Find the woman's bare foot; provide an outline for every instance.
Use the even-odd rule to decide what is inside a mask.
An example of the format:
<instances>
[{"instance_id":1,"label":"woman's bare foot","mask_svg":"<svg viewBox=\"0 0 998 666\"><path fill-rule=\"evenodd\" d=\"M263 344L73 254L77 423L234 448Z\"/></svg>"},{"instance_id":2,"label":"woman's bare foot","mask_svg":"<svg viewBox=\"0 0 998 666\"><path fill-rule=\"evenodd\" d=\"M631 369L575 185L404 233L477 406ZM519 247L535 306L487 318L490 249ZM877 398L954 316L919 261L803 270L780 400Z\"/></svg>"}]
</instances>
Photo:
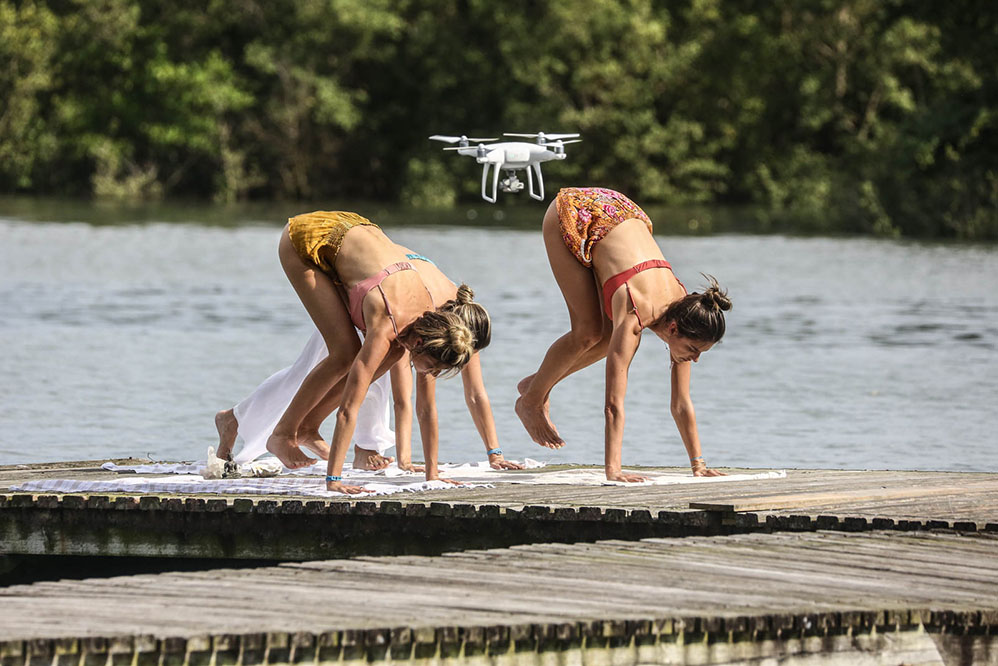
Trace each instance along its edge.
<instances>
[{"instance_id":1,"label":"woman's bare foot","mask_svg":"<svg viewBox=\"0 0 998 666\"><path fill-rule=\"evenodd\" d=\"M546 403L530 403L524 394L515 402L515 410L517 414L528 433L535 442L544 447L557 449L563 447L564 443L547 414Z\"/></svg>"},{"instance_id":2,"label":"woman's bare foot","mask_svg":"<svg viewBox=\"0 0 998 666\"><path fill-rule=\"evenodd\" d=\"M299 429L297 437L297 441L298 445L304 447L312 452L322 460L328 460L330 451L329 445L320 434L318 429Z\"/></svg>"},{"instance_id":3,"label":"woman's bare foot","mask_svg":"<svg viewBox=\"0 0 998 666\"><path fill-rule=\"evenodd\" d=\"M564 445L554 425L550 420L550 401L546 398L541 404L538 410L531 410L526 407L530 400L524 400L522 408L520 402L529 391L536 372L520 380L516 387L521 397L516 404L516 411L521 420L535 442L550 448L559 448ZM525 418L530 416L530 411L539 411L541 419L541 430L532 431Z\"/></svg>"},{"instance_id":4,"label":"woman's bare foot","mask_svg":"<svg viewBox=\"0 0 998 666\"><path fill-rule=\"evenodd\" d=\"M236 418L232 409L228 409L217 412L214 419L219 438L219 443L215 455L219 458L225 460L231 460L232 449L236 440L238 429L238 423Z\"/></svg>"},{"instance_id":5,"label":"woman's bare foot","mask_svg":"<svg viewBox=\"0 0 998 666\"><path fill-rule=\"evenodd\" d=\"M370 471L374 471L384 469L394 461L394 457L385 457L374 451L367 450L356 446L354 447L355 457L352 464L354 469L361 469Z\"/></svg>"},{"instance_id":6,"label":"woman's bare foot","mask_svg":"<svg viewBox=\"0 0 998 666\"><path fill-rule=\"evenodd\" d=\"M306 467L314 463L314 460L303 453L297 445L295 438L281 435L275 433L269 437L266 445L266 449L275 456L289 469L296 469Z\"/></svg>"}]
</instances>

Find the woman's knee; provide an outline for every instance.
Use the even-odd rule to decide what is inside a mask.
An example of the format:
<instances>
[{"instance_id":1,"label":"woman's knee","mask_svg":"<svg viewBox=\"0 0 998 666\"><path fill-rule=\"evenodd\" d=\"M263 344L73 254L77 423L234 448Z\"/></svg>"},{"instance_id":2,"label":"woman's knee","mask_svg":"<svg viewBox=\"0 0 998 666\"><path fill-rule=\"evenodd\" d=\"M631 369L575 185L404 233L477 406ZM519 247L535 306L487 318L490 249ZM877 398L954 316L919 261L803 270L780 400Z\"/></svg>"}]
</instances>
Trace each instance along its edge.
<instances>
[{"instance_id":1,"label":"woman's knee","mask_svg":"<svg viewBox=\"0 0 998 666\"><path fill-rule=\"evenodd\" d=\"M349 370L360 351L362 345L358 337L354 334L353 338L341 339L333 340L325 339L328 355L324 360L330 367L335 369L345 375Z\"/></svg>"},{"instance_id":2,"label":"woman's knee","mask_svg":"<svg viewBox=\"0 0 998 666\"><path fill-rule=\"evenodd\" d=\"M613 331L608 331L604 329L600 337L595 344L591 347L591 351L600 351L604 356L608 350Z\"/></svg>"},{"instance_id":3,"label":"woman's knee","mask_svg":"<svg viewBox=\"0 0 998 666\"><path fill-rule=\"evenodd\" d=\"M572 328L570 335L575 347L582 351L589 350L601 341L603 334L601 322L573 322Z\"/></svg>"}]
</instances>

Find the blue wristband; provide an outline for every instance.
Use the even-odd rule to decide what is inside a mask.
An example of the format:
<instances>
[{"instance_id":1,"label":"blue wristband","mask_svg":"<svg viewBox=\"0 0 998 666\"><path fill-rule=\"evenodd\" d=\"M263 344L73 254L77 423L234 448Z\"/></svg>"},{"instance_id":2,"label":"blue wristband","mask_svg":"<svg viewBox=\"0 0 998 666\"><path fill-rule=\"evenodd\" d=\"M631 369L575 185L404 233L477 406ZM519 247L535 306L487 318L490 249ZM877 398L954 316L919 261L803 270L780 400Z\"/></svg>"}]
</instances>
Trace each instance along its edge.
<instances>
[{"instance_id":1,"label":"blue wristband","mask_svg":"<svg viewBox=\"0 0 998 666\"><path fill-rule=\"evenodd\" d=\"M326 482L337 482L342 481L342 476L331 475L327 475L325 478Z\"/></svg>"},{"instance_id":2,"label":"blue wristband","mask_svg":"<svg viewBox=\"0 0 998 666\"><path fill-rule=\"evenodd\" d=\"M487 451L487 455L502 455L502 452L503 453L501 448L495 448Z\"/></svg>"},{"instance_id":3,"label":"blue wristband","mask_svg":"<svg viewBox=\"0 0 998 666\"><path fill-rule=\"evenodd\" d=\"M692 463L698 460L703 461L705 460L703 456L702 455L690 459L691 464Z\"/></svg>"}]
</instances>

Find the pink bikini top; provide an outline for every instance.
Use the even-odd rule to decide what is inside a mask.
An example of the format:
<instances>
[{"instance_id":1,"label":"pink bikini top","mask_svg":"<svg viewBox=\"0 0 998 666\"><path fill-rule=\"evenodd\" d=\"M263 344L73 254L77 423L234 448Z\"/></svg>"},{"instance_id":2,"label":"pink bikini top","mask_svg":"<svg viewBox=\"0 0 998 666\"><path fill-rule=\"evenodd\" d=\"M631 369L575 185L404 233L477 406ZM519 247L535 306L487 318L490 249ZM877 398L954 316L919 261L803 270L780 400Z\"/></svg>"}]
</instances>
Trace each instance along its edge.
<instances>
[{"instance_id":1,"label":"pink bikini top","mask_svg":"<svg viewBox=\"0 0 998 666\"><path fill-rule=\"evenodd\" d=\"M396 336L399 334L396 322L386 295L381 285L385 278L395 273L406 270L416 270L410 262L404 261L390 265L377 273L361 281L352 287L348 293L349 314L354 325L366 334L366 326L363 313L363 303L366 296L371 290L376 288L380 291L388 316L392 323ZM432 295L427 287L427 293L432 304Z\"/></svg>"},{"instance_id":2,"label":"pink bikini top","mask_svg":"<svg viewBox=\"0 0 998 666\"><path fill-rule=\"evenodd\" d=\"M640 319L640 315L631 295L628 282L633 276L643 271L655 268L666 268L672 270L671 264L667 260L654 259L641 262L609 278L603 285L604 308L609 319L613 319L612 308L612 296L621 286L625 287L634 313L638 318L639 325L643 327ZM680 280L679 285L688 293L688 291Z\"/></svg>"}]
</instances>

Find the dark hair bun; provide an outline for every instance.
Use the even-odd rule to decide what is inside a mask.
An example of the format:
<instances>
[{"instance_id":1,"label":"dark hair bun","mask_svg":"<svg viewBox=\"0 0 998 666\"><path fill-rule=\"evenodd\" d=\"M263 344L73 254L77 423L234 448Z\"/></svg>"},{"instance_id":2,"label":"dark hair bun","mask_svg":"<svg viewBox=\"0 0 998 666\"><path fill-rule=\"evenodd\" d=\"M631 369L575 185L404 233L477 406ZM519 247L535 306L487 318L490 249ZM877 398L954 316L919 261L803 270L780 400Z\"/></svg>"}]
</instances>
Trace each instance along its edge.
<instances>
[{"instance_id":1,"label":"dark hair bun","mask_svg":"<svg viewBox=\"0 0 998 666\"><path fill-rule=\"evenodd\" d=\"M700 302L703 307L709 311L729 311L732 307L732 302L727 296L727 291L720 288L719 284L713 276L703 274L710 284L700 296Z\"/></svg>"}]
</instances>

